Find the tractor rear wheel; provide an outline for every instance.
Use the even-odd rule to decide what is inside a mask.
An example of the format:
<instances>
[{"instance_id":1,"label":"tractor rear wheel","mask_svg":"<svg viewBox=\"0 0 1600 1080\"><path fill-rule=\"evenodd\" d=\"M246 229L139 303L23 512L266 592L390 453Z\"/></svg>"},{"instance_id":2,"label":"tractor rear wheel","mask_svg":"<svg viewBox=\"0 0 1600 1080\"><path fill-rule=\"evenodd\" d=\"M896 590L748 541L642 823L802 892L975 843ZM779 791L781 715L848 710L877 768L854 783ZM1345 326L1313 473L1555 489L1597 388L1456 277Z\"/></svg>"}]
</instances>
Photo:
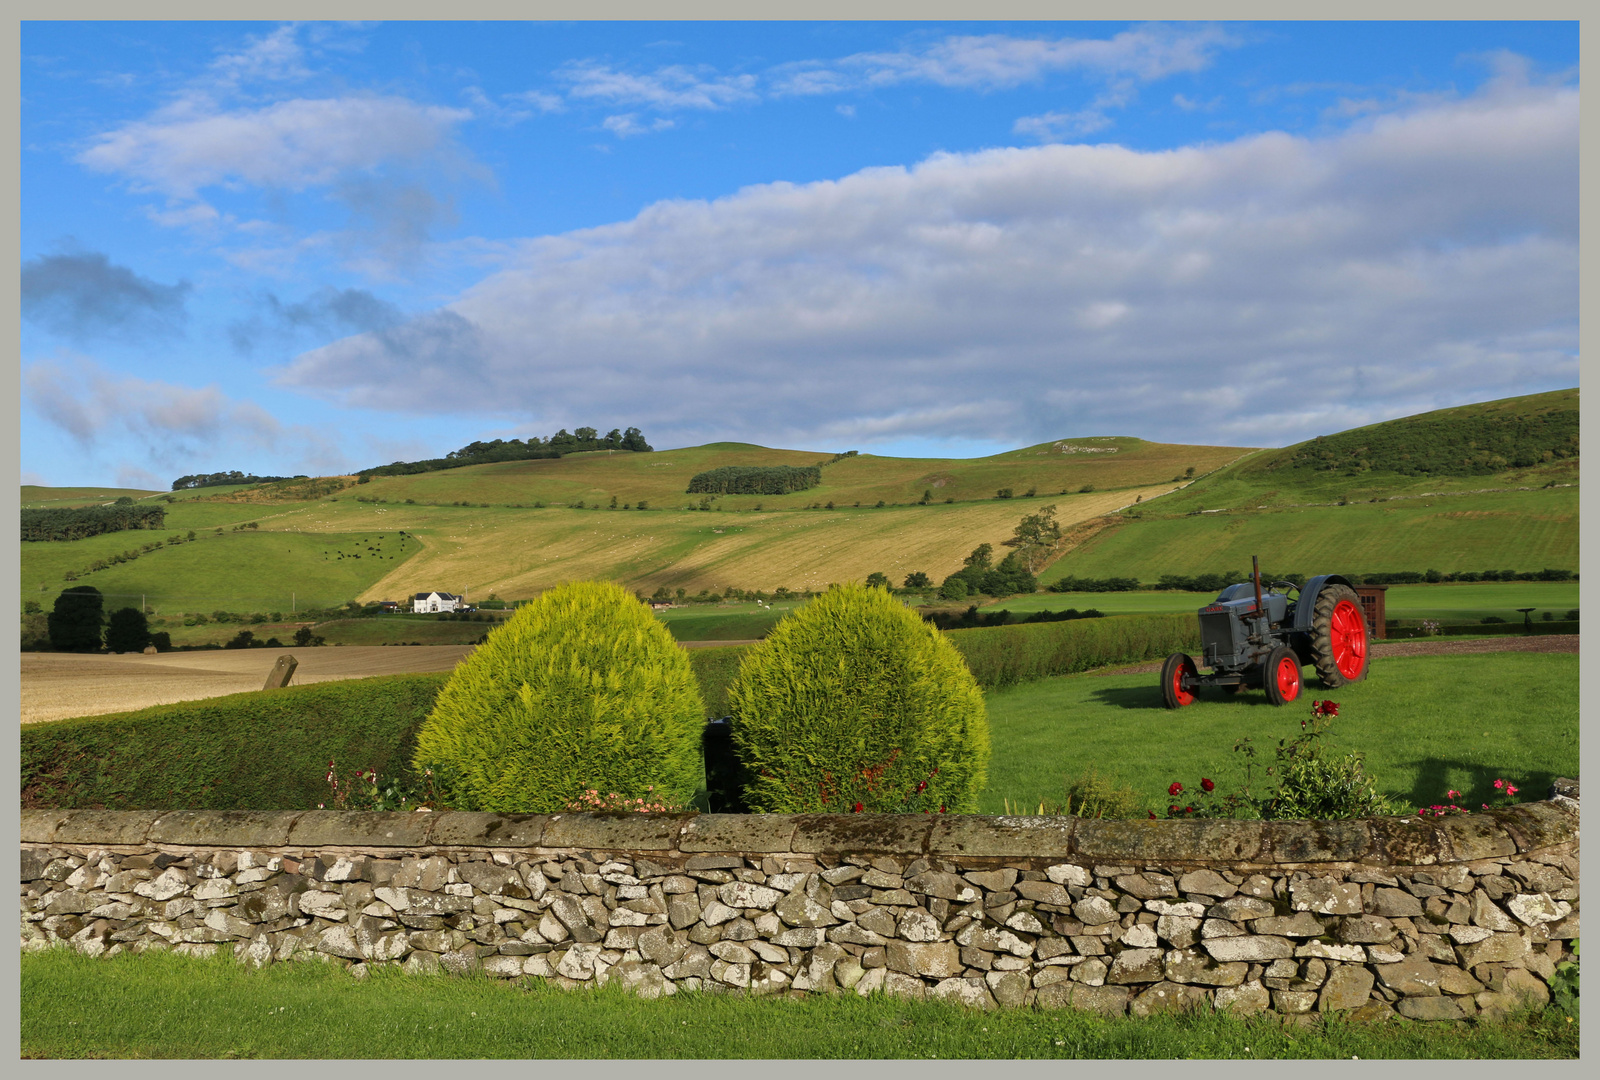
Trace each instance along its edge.
<instances>
[{"instance_id":1,"label":"tractor rear wheel","mask_svg":"<svg viewBox=\"0 0 1600 1080\"><path fill-rule=\"evenodd\" d=\"M1365 678L1369 664L1369 643L1365 618L1354 590L1345 585L1329 585L1320 591L1315 604L1311 640L1312 659L1323 687L1331 689Z\"/></svg>"},{"instance_id":2,"label":"tractor rear wheel","mask_svg":"<svg viewBox=\"0 0 1600 1080\"><path fill-rule=\"evenodd\" d=\"M1299 695L1301 686L1301 664L1298 655L1289 647L1280 645L1271 652L1263 670L1264 685L1269 701L1275 705L1282 705L1296 700Z\"/></svg>"},{"instance_id":3,"label":"tractor rear wheel","mask_svg":"<svg viewBox=\"0 0 1600 1080\"><path fill-rule=\"evenodd\" d=\"M1173 709L1193 704L1197 699L1193 687L1198 675L1197 667L1190 656L1181 652L1170 655L1162 666L1161 683L1163 702L1167 708Z\"/></svg>"}]
</instances>

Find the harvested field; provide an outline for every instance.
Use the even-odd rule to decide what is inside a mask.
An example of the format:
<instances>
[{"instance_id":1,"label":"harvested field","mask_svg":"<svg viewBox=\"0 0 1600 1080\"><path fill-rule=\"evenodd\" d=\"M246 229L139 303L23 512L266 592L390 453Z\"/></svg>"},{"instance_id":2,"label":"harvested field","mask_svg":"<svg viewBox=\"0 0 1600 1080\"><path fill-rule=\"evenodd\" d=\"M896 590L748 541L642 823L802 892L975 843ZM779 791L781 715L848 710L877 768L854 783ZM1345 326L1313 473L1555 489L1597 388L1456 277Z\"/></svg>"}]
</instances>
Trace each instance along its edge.
<instances>
[{"instance_id":1,"label":"harvested field","mask_svg":"<svg viewBox=\"0 0 1600 1080\"><path fill-rule=\"evenodd\" d=\"M280 654L290 653L299 662L291 684L386 675L449 671L475 647L467 645L403 647L334 647L175 652L152 655L96 655L41 653L21 653L21 719L23 723L130 711L155 705L260 690Z\"/></svg>"}]
</instances>

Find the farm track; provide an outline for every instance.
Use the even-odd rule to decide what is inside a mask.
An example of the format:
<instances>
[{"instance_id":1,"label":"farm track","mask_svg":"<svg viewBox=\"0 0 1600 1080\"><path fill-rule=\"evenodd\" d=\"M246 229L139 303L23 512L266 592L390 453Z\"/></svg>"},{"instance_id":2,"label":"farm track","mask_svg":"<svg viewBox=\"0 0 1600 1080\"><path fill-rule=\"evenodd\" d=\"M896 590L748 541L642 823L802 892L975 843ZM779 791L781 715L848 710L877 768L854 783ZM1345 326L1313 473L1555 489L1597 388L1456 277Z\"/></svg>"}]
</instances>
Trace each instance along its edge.
<instances>
[{"instance_id":1,"label":"farm track","mask_svg":"<svg viewBox=\"0 0 1600 1080\"><path fill-rule=\"evenodd\" d=\"M1579 653L1579 635L1550 634L1516 638L1485 638L1456 641L1437 639L1381 640L1372 643L1375 658L1432 655L1459 655L1506 652ZM1088 674L1102 676L1156 672L1160 670L1162 662L1156 661L1092 671Z\"/></svg>"}]
</instances>

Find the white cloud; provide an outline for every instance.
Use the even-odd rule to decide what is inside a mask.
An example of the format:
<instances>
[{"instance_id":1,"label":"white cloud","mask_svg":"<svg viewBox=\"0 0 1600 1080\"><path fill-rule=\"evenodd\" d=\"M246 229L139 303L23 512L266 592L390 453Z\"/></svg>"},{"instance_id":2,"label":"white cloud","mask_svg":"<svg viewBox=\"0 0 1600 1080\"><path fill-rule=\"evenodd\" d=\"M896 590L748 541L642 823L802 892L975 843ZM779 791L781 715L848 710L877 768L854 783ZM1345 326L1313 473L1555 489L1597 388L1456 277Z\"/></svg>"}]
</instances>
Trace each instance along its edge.
<instances>
[{"instance_id":1,"label":"white cloud","mask_svg":"<svg viewBox=\"0 0 1600 1080\"><path fill-rule=\"evenodd\" d=\"M624 138L671 129L676 125L674 121L664 118L658 118L648 124L641 124L636 113L607 116L600 126L606 130L611 132L619 138Z\"/></svg>"},{"instance_id":2,"label":"white cloud","mask_svg":"<svg viewBox=\"0 0 1600 1080\"><path fill-rule=\"evenodd\" d=\"M863 442L912 433L1020 444L1073 434L1133 434L1155 439L1273 444L1387 416L1577 383L1577 90L1508 81L1473 97L1371 117L1344 134L1311 139L1278 133L1160 152L1072 144L935 156L911 168L872 168L834 181L756 186L715 201L663 201L628 222L528 241L520 257L442 310L399 327L346 339L301 355L279 375L282 383L350 404L404 413L462 412L567 424L602 414L638 422L657 446L726 438L792 446L851 432Z\"/></svg>"},{"instance_id":3,"label":"white cloud","mask_svg":"<svg viewBox=\"0 0 1600 1080\"><path fill-rule=\"evenodd\" d=\"M220 451L282 453L298 459L324 461L343 458L325 434L304 425L284 425L256 403L231 399L215 385L197 388L112 373L88 357L59 351L55 356L26 365L21 377L28 404L45 420L69 434L85 449L103 445L136 445L152 464L169 466Z\"/></svg>"},{"instance_id":4,"label":"white cloud","mask_svg":"<svg viewBox=\"0 0 1600 1080\"><path fill-rule=\"evenodd\" d=\"M1012 87L1058 72L1074 71L1100 78L1132 78L1147 82L1177 73L1199 71L1208 66L1216 52L1235 43L1233 37L1220 27L1185 28L1161 25L1143 25L1105 39L1023 38L1005 35L952 36L919 49L861 53L831 61L806 61L782 66L774 72L775 90L785 94L829 93L914 82L982 90Z\"/></svg>"},{"instance_id":5,"label":"white cloud","mask_svg":"<svg viewBox=\"0 0 1600 1080\"><path fill-rule=\"evenodd\" d=\"M248 43L243 49L223 53L211 64L211 70L225 83L234 84L249 80L284 80L310 77L311 73L303 64L304 53L297 39L296 26L283 25L264 37L247 39Z\"/></svg>"},{"instance_id":6,"label":"white cloud","mask_svg":"<svg viewBox=\"0 0 1600 1080\"><path fill-rule=\"evenodd\" d=\"M98 137L77 159L96 171L121 174L136 186L191 200L205 187L240 184L294 191L331 184L345 174L390 162L426 159L447 150L452 126L471 117L467 110L420 105L402 98L376 96L287 100L258 109L217 110L201 99L189 98Z\"/></svg>"},{"instance_id":7,"label":"white cloud","mask_svg":"<svg viewBox=\"0 0 1600 1080\"><path fill-rule=\"evenodd\" d=\"M569 95L574 98L591 99L612 104L642 106L662 111L678 109L717 109L756 99L756 77L752 75L718 76L705 67L666 66L648 74L637 74L620 71L594 61L575 61L562 65L555 73L556 77L570 85Z\"/></svg>"}]
</instances>

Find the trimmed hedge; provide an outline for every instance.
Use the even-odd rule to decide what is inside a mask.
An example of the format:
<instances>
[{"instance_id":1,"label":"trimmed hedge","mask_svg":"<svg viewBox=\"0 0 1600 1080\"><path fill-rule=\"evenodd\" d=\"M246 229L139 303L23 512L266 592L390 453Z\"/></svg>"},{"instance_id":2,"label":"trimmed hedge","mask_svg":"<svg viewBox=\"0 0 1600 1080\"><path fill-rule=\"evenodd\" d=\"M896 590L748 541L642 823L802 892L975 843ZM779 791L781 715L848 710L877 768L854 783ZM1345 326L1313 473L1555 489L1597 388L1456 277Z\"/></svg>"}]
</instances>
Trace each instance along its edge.
<instances>
[{"instance_id":1,"label":"trimmed hedge","mask_svg":"<svg viewBox=\"0 0 1600 1080\"><path fill-rule=\"evenodd\" d=\"M1061 622L948 631L947 637L961 653L979 684L988 691L1048 677L1071 674L1110 664L1131 663L1163 658L1178 650L1196 654L1201 650L1198 622L1194 614L1167 614L1116 616Z\"/></svg>"},{"instance_id":2,"label":"trimmed hedge","mask_svg":"<svg viewBox=\"0 0 1600 1080\"><path fill-rule=\"evenodd\" d=\"M506 813L557 812L577 802L589 791L658 803L688 805L704 779L700 746L706 712L686 655L659 621L625 589L610 581L573 581L548 591L524 607L456 667L417 738L413 766L418 772L429 768L450 805L458 809Z\"/></svg>"},{"instance_id":3,"label":"trimmed hedge","mask_svg":"<svg viewBox=\"0 0 1600 1080\"><path fill-rule=\"evenodd\" d=\"M884 590L853 583L836 586L780 622L764 641L749 647L729 692L732 744L748 776L743 801L754 812L785 813L870 811L891 813L974 812L987 776L990 742L982 692L948 639Z\"/></svg>"},{"instance_id":4,"label":"trimmed hedge","mask_svg":"<svg viewBox=\"0 0 1600 1080\"><path fill-rule=\"evenodd\" d=\"M21 806L108 809L308 809L331 799L324 779L330 759L344 777L363 767L411 780L410 760L416 734L448 675L435 673L327 682L157 706L129 713L31 724L21 727Z\"/></svg>"}]
</instances>

